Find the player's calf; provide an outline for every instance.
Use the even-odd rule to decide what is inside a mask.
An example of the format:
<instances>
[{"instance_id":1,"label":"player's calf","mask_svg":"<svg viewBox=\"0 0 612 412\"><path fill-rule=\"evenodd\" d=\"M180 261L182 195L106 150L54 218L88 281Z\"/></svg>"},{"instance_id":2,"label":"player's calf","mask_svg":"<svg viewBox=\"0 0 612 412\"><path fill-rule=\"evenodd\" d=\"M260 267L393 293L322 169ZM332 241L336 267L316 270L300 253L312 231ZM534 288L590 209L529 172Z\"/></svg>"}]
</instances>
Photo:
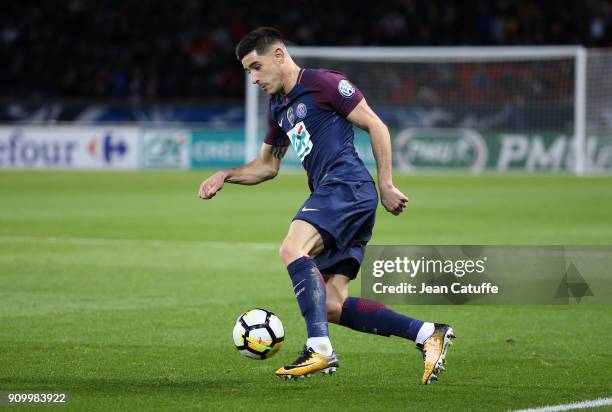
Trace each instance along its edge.
<instances>
[{"instance_id":1,"label":"player's calf","mask_svg":"<svg viewBox=\"0 0 612 412\"><path fill-rule=\"evenodd\" d=\"M342 311L342 303L340 302L328 299L326 303L327 309L327 316L328 322L339 324Z\"/></svg>"}]
</instances>

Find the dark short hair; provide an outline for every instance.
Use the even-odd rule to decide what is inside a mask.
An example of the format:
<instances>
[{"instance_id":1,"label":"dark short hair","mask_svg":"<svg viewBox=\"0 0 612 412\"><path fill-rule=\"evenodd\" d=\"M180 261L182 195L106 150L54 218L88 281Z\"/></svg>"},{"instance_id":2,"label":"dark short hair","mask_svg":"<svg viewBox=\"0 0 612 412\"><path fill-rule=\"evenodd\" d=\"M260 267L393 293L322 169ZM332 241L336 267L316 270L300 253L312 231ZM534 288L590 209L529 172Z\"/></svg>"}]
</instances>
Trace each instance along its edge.
<instances>
[{"instance_id":1,"label":"dark short hair","mask_svg":"<svg viewBox=\"0 0 612 412\"><path fill-rule=\"evenodd\" d=\"M238 59L240 61L248 54L254 50L260 55L266 53L272 45L279 43L284 43L280 32L276 28L270 27L260 27L248 33L236 46L235 52Z\"/></svg>"}]
</instances>

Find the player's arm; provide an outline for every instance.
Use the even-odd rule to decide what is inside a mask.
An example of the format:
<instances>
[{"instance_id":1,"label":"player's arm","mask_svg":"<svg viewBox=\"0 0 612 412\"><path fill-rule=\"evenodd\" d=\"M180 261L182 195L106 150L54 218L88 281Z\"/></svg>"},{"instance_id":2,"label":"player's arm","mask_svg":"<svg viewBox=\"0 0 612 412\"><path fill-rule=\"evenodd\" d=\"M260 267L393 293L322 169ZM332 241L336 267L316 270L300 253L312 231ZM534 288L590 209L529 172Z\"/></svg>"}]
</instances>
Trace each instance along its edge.
<instances>
[{"instance_id":1,"label":"player's arm","mask_svg":"<svg viewBox=\"0 0 612 412\"><path fill-rule=\"evenodd\" d=\"M392 174L392 157L390 133L387 127L371 108L363 98L349 114L347 118L351 123L368 132L370 137L377 168L378 183L381 196L381 202L387 211L395 215L399 215L405 207L409 199L404 194L393 185Z\"/></svg>"},{"instance_id":2,"label":"player's arm","mask_svg":"<svg viewBox=\"0 0 612 412\"><path fill-rule=\"evenodd\" d=\"M199 191L199 197L203 199L210 199L222 188L225 182L246 185L254 185L273 178L278 174L281 162L287 150L287 146L273 146L263 142L259 157L252 161L242 166L217 172L202 182Z\"/></svg>"}]
</instances>

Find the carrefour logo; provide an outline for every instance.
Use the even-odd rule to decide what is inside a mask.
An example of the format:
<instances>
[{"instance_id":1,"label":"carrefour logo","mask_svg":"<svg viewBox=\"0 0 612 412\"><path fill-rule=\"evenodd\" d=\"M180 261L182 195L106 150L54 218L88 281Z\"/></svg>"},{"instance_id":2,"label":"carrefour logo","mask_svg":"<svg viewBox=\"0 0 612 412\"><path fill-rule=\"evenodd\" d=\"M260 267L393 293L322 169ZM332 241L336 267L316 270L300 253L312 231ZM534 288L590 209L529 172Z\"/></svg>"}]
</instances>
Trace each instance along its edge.
<instances>
[{"instance_id":1,"label":"carrefour logo","mask_svg":"<svg viewBox=\"0 0 612 412\"><path fill-rule=\"evenodd\" d=\"M404 129L395 139L394 144L395 148L394 152L396 163L401 170L412 170L418 168L440 167L457 168L463 168L475 173L483 170L486 165L488 154L487 146L479 133L470 129Z\"/></svg>"},{"instance_id":2,"label":"carrefour logo","mask_svg":"<svg viewBox=\"0 0 612 412\"><path fill-rule=\"evenodd\" d=\"M104 128L63 126L55 127L30 127L16 128L0 126L0 167L19 168L110 168L132 169L138 166L138 154L135 149L138 142L138 129L129 127L108 129Z\"/></svg>"},{"instance_id":3,"label":"carrefour logo","mask_svg":"<svg viewBox=\"0 0 612 412\"><path fill-rule=\"evenodd\" d=\"M112 133L107 133L101 138L95 137L88 142L87 149L90 156L95 159L101 156L102 160L107 164L112 163L114 159L120 159L126 156L128 148L126 142L119 138L113 138Z\"/></svg>"}]
</instances>

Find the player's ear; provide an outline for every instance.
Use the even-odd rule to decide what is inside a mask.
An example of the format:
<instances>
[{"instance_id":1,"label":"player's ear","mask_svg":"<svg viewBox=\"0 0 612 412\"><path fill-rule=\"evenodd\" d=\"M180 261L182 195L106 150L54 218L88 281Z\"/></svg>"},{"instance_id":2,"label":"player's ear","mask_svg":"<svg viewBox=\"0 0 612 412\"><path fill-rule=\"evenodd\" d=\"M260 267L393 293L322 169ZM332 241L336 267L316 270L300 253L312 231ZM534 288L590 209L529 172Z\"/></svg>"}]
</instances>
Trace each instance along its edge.
<instances>
[{"instance_id":1,"label":"player's ear","mask_svg":"<svg viewBox=\"0 0 612 412\"><path fill-rule=\"evenodd\" d=\"M280 46L279 46L275 48L273 54L274 58L277 62L278 63L283 63L285 60L285 50Z\"/></svg>"}]
</instances>

